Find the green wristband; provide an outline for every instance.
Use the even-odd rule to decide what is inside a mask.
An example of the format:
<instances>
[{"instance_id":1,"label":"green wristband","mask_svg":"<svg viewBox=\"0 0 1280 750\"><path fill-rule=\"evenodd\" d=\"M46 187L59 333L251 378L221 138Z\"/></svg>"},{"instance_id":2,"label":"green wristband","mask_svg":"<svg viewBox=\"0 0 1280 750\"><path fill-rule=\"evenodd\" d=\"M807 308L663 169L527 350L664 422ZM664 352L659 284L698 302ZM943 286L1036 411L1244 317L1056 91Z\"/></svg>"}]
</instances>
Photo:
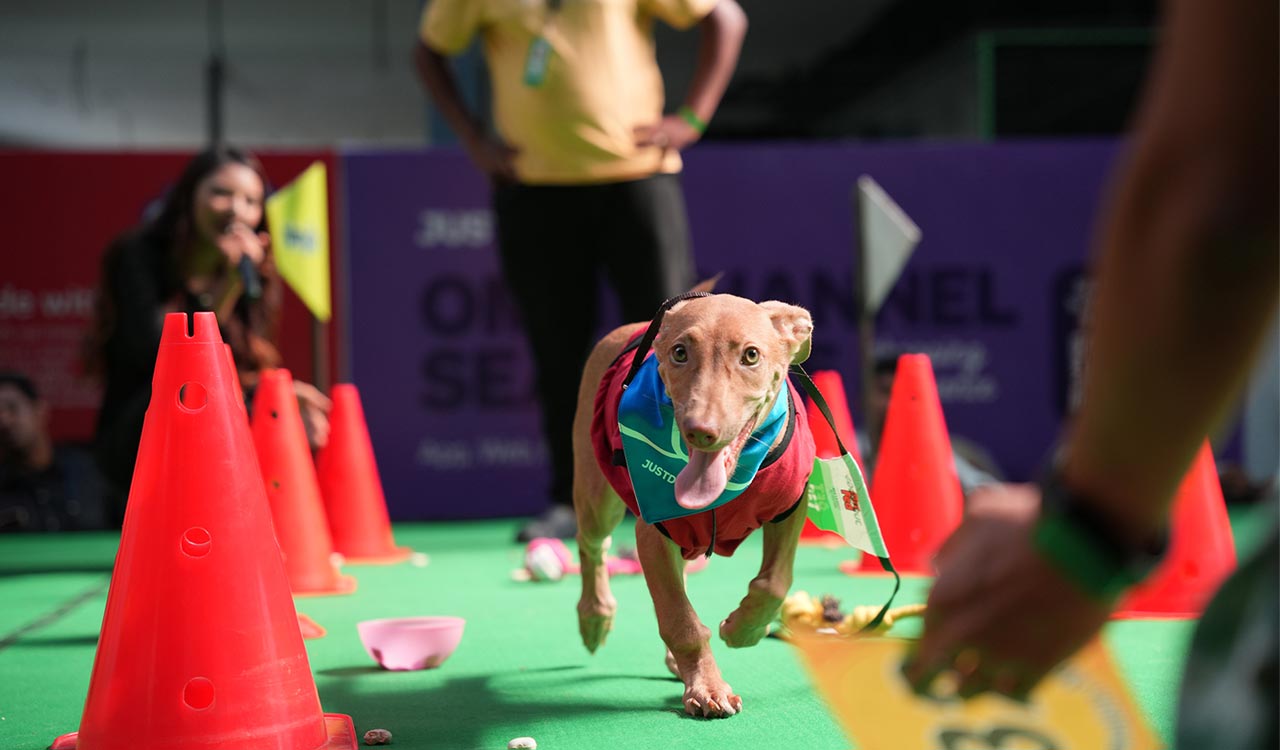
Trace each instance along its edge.
<instances>
[{"instance_id":1,"label":"green wristband","mask_svg":"<svg viewBox=\"0 0 1280 750\"><path fill-rule=\"evenodd\" d=\"M677 109L677 114L700 135L704 134L708 124L700 118L689 106L685 105Z\"/></svg>"},{"instance_id":2,"label":"green wristband","mask_svg":"<svg viewBox=\"0 0 1280 750\"><path fill-rule=\"evenodd\" d=\"M1079 586L1092 598L1105 603L1113 602L1134 580L1122 572L1120 561L1100 549L1096 542L1071 521L1058 516L1040 517L1035 524L1032 537L1034 546L1049 563L1062 575Z\"/></svg>"}]
</instances>

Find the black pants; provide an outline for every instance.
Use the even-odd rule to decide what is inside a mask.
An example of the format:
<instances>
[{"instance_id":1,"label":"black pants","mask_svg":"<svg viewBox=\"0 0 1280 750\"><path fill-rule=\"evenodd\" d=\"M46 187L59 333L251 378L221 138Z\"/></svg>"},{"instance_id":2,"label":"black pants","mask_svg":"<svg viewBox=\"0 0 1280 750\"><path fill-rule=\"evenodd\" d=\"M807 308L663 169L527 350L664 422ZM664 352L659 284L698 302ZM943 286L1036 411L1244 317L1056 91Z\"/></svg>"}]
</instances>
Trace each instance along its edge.
<instances>
[{"instance_id":1,"label":"black pants","mask_svg":"<svg viewBox=\"0 0 1280 750\"><path fill-rule=\"evenodd\" d=\"M536 382L552 473L550 497L554 503L571 504L573 463L571 431L582 369L593 344L598 325L597 282L602 273L618 297L624 322L648 320L664 300L689 289L695 280L683 195L678 175L656 175L642 180L581 186L502 185L494 190L494 204L504 275L520 310L534 360Z\"/></svg>"}]
</instances>

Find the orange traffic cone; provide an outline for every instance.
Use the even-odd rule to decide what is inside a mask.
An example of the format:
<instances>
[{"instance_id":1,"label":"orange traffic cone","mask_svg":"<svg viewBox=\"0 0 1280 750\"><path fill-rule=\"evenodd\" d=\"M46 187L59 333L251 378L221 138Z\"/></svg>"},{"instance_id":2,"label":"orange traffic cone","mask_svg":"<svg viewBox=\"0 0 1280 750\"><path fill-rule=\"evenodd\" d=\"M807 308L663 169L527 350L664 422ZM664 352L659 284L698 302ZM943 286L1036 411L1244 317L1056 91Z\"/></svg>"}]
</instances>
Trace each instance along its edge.
<instances>
[{"instance_id":1,"label":"orange traffic cone","mask_svg":"<svg viewBox=\"0 0 1280 750\"><path fill-rule=\"evenodd\" d=\"M353 384L334 385L331 395L333 406L330 418L331 427L329 441L317 457L316 466L335 548L350 564L391 564L406 560L412 553L411 548L395 546L384 495L358 392Z\"/></svg>"},{"instance_id":2,"label":"orange traffic cone","mask_svg":"<svg viewBox=\"0 0 1280 750\"><path fill-rule=\"evenodd\" d=\"M933 576L932 557L961 520L963 513L963 495L955 470L950 442L929 357L922 354L905 354L899 358L871 488L881 532L896 569L900 572ZM876 556L864 555L861 567L862 572L880 572L881 566Z\"/></svg>"},{"instance_id":3,"label":"orange traffic cone","mask_svg":"<svg viewBox=\"0 0 1280 750\"><path fill-rule=\"evenodd\" d=\"M177 748L220 750L267 747L279 750L354 750L357 746L351 717L322 712L276 541L251 439L212 312L195 314L194 335L188 336L185 313L166 316L135 471L80 730L54 740L52 750L169 750Z\"/></svg>"},{"instance_id":4,"label":"orange traffic cone","mask_svg":"<svg viewBox=\"0 0 1280 750\"><path fill-rule=\"evenodd\" d=\"M283 368L261 372L253 403L252 434L273 517L275 532L283 554L290 587L295 595L350 594L356 589L356 579L340 574L332 559L334 548L312 459L289 371Z\"/></svg>"},{"instance_id":5,"label":"orange traffic cone","mask_svg":"<svg viewBox=\"0 0 1280 750\"><path fill-rule=\"evenodd\" d=\"M1178 619L1199 617L1223 580L1236 568L1234 540L1210 444L1206 439L1181 483L1172 506L1171 536L1167 556L1147 580L1129 592L1118 608L1114 617L1146 619Z\"/></svg>"},{"instance_id":6,"label":"orange traffic cone","mask_svg":"<svg viewBox=\"0 0 1280 750\"><path fill-rule=\"evenodd\" d=\"M806 399L807 417L815 444L817 457L823 459L840 457L840 449L836 439L837 432L840 441L850 453L859 467L863 467L855 432L842 379L838 371L826 370L812 373L812 380L827 402L837 429L835 433L812 399ZM800 537L800 544L809 546L844 547L849 543L838 534L820 529L806 518Z\"/></svg>"}]
</instances>

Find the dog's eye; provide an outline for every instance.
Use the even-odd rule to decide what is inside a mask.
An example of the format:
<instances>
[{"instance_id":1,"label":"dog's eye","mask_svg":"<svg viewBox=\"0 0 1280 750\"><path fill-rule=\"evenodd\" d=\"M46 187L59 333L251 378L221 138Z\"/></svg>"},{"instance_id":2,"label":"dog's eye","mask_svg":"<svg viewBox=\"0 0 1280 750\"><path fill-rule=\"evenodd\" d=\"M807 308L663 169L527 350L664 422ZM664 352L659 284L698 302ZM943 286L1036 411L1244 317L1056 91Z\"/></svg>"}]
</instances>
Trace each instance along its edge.
<instances>
[{"instance_id":1,"label":"dog's eye","mask_svg":"<svg viewBox=\"0 0 1280 750\"><path fill-rule=\"evenodd\" d=\"M671 357L672 361L678 364L682 364L688 362L688 352L684 345L678 344L671 348Z\"/></svg>"},{"instance_id":2,"label":"dog's eye","mask_svg":"<svg viewBox=\"0 0 1280 750\"><path fill-rule=\"evenodd\" d=\"M750 366L757 364L760 358L760 351L755 347L751 346L746 348L743 352L741 360L742 364Z\"/></svg>"}]
</instances>

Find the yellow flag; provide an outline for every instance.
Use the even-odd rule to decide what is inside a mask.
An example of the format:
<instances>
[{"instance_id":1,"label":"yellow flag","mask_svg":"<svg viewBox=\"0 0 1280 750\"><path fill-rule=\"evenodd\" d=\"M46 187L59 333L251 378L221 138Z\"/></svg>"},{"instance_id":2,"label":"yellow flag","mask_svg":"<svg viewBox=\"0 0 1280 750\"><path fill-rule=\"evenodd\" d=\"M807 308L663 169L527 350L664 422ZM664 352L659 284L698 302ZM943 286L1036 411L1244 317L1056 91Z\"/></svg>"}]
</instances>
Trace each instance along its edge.
<instances>
[{"instance_id":1,"label":"yellow flag","mask_svg":"<svg viewBox=\"0 0 1280 750\"><path fill-rule=\"evenodd\" d=\"M316 161L292 182L278 190L267 199L266 205L271 233L273 254L281 277L296 293L318 320L326 323L331 317L327 196L327 172L324 162Z\"/></svg>"},{"instance_id":2,"label":"yellow flag","mask_svg":"<svg viewBox=\"0 0 1280 750\"><path fill-rule=\"evenodd\" d=\"M819 694L826 700L835 718L862 750L973 750L984 748L1043 750L1095 750L1106 748L1129 750L1157 750L1163 746L1146 722L1101 643L1095 639L1033 691L1027 705L989 694L966 701L948 695L921 697L913 693L899 671L908 642L889 638L795 638Z\"/></svg>"}]
</instances>

